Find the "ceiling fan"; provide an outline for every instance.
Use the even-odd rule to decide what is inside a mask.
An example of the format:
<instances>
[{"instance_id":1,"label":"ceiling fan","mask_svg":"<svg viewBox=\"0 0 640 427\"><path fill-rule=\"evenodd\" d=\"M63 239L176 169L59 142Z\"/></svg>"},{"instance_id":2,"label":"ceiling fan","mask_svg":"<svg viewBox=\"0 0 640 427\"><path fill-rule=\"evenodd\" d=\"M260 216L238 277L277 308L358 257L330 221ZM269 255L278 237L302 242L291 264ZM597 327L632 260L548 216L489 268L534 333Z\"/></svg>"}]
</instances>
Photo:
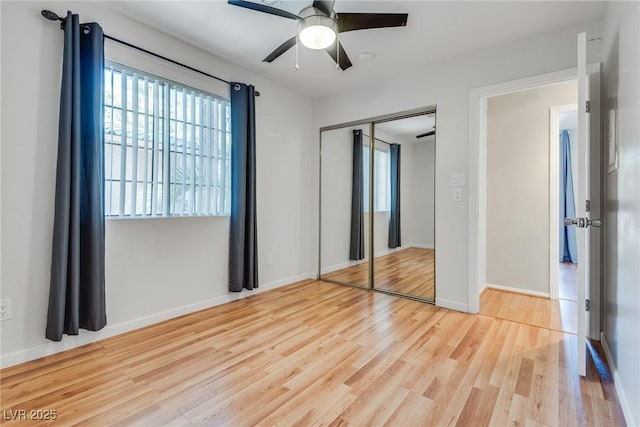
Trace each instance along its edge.
<instances>
[{"instance_id":1,"label":"ceiling fan","mask_svg":"<svg viewBox=\"0 0 640 427\"><path fill-rule=\"evenodd\" d=\"M432 130L415 136L417 137L415 138L421 138L433 135L436 133L435 126Z\"/></svg>"},{"instance_id":2,"label":"ceiling fan","mask_svg":"<svg viewBox=\"0 0 640 427\"><path fill-rule=\"evenodd\" d=\"M229 4L298 21L297 35L287 40L264 58L263 62L272 62L295 45L299 39L302 44L311 49L325 49L342 71L352 66L351 62L342 45L337 38L337 33L368 29L406 26L408 14L404 13L339 13L334 10L334 0L326 1L315 0L312 5L302 9L297 15L281 9L265 4L269 0L263 0L263 3L240 0L227 0Z\"/></svg>"}]
</instances>

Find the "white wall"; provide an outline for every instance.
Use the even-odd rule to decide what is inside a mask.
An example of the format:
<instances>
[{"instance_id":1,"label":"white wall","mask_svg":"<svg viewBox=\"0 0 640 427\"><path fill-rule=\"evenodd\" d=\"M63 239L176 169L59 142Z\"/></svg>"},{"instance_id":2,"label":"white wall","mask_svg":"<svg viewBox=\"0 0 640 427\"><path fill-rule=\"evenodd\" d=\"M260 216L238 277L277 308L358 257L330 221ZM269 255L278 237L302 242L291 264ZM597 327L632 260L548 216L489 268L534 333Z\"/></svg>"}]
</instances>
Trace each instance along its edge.
<instances>
[{"instance_id":1,"label":"white wall","mask_svg":"<svg viewBox=\"0 0 640 427\"><path fill-rule=\"evenodd\" d=\"M401 145L401 183L400 194L401 198L400 202L401 214L401 242L403 247L415 240L414 226L415 222L414 215L414 194L415 186L414 179L413 156L414 158L413 144L403 141L398 141Z\"/></svg>"},{"instance_id":2,"label":"white wall","mask_svg":"<svg viewBox=\"0 0 640 427\"><path fill-rule=\"evenodd\" d=\"M351 216L353 137L352 128L343 128L323 132L322 139L322 232L321 273L327 273L354 264L349 260ZM369 228L365 227L365 237L368 233ZM366 236L364 245L368 245Z\"/></svg>"},{"instance_id":3,"label":"white wall","mask_svg":"<svg viewBox=\"0 0 640 427\"><path fill-rule=\"evenodd\" d=\"M550 200L549 187L550 170L549 165L550 142L549 137L549 110L554 106L577 103L577 83L573 81L489 98L487 113L487 216L486 283L541 293L549 294L549 261L550 243L549 204ZM557 137L553 142L553 149L558 149Z\"/></svg>"},{"instance_id":4,"label":"white wall","mask_svg":"<svg viewBox=\"0 0 640 427\"><path fill-rule=\"evenodd\" d=\"M605 103L604 107L605 127L608 126L608 109L615 109L617 114L617 136L619 159L619 170L612 174L605 174L606 197L604 210L605 244L604 316L604 333L610 349L609 362L614 368L614 378L628 425L640 426L640 288L640 86L640 2L609 2L604 22L604 49Z\"/></svg>"},{"instance_id":5,"label":"white wall","mask_svg":"<svg viewBox=\"0 0 640 427\"><path fill-rule=\"evenodd\" d=\"M2 170L2 245L1 298L13 298L13 318L0 324L2 365L14 363L123 331L237 297L227 293L228 218L191 218L108 220L106 230L107 328L99 333L83 333L78 337L65 337L62 343L47 342L44 337L49 287L62 44L62 34L58 24L43 20L39 10L46 8L63 14L68 9L81 14L81 20L99 22L106 33L228 79L254 84L263 95L257 99L257 150L259 273L261 289L293 281L316 268L309 258L311 201L316 199L308 172L312 158L309 144L311 105L310 100L235 65L135 22L98 2L37 2L2 2L2 144L1 148ZM193 78L190 72L173 70L186 78ZM268 253L274 261L267 266L265 260Z\"/></svg>"},{"instance_id":6,"label":"white wall","mask_svg":"<svg viewBox=\"0 0 640 427\"><path fill-rule=\"evenodd\" d=\"M433 248L435 243L435 187L434 183L435 173L435 137L427 137L421 141L403 144L402 150L411 147L411 157L403 164L403 168L410 162L411 178L412 186L410 190L412 206L409 212L410 228L407 239L402 242L414 246Z\"/></svg>"},{"instance_id":7,"label":"white wall","mask_svg":"<svg viewBox=\"0 0 640 427\"><path fill-rule=\"evenodd\" d=\"M469 149L469 91L474 88L516 79L576 67L577 34L581 31L587 31L590 38L597 37L601 34L601 22L593 22L573 28L569 28L477 52L471 55L400 72L394 78L313 100L313 128L421 107L437 105L438 117L438 161L436 165L436 244L438 255L436 262L436 272L438 287L437 304L467 311L468 303L468 206L466 187L462 203L451 201L450 177L452 173L467 173ZM588 44L588 62L598 62L601 58L601 42L597 40ZM316 140L315 144L316 156L318 144Z\"/></svg>"}]
</instances>

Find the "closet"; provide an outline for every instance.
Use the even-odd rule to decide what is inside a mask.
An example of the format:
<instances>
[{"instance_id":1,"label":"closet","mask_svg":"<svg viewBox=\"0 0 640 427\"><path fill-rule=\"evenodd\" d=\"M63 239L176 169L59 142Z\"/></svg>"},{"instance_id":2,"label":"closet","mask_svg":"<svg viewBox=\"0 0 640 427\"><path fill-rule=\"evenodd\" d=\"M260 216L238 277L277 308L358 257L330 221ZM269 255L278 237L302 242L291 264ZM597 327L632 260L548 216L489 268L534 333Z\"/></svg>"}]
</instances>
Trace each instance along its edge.
<instances>
[{"instance_id":1,"label":"closet","mask_svg":"<svg viewBox=\"0 0 640 427\"><path fill-rule=\"evenodd\" d=\"M319 278L326 281L398 295L433 303L435 299L435 201L436 107L429 107L420 109L320 128L320 205Z\"/></svg>"}]
</instances>

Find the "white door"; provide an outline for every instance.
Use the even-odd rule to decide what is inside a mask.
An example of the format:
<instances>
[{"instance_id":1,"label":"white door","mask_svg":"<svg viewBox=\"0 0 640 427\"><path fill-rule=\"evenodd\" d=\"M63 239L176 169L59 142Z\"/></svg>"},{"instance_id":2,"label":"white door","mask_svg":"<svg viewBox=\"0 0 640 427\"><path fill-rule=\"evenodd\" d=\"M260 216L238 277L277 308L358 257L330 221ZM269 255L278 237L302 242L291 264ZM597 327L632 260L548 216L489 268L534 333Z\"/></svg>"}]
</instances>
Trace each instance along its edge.
<instances>
[{"instance_id":1,"label":"white door","mask_svg":"<svg viewBox=\"0 0 640 427\"><path fill-rule=\"evenodd\" d=\"M578 371L581 376L586 375L586 342L590 321L587 303L590 297L590 229L594 226L600 226L600 220L593 220L589 217L590 189L590 160L589 113L587 108L589 97L589 84L586 62L586 33L579 33L578 38L578 61L577 65L578 81L578 162L577 166L578 178L577 192L578 196L576 210L577 218L565 219L565 224L574 224L577 228L578 263L577 274L578 287L577 298L578 325L577 330L577 353Z\"/></svg>"}]
</instances>

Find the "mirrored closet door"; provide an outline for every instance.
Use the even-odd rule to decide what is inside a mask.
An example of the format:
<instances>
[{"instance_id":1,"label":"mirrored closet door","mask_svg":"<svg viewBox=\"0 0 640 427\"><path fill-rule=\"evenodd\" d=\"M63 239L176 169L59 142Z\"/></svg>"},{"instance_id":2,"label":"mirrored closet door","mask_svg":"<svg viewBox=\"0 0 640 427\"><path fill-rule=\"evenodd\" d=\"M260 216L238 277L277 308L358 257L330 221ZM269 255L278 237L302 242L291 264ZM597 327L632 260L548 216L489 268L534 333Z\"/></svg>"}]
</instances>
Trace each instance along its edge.
<instances>
[{"instance_id":1,"label":"mirrored closet door","mask_svg":"<svg viewBox=\"0 0 640 427\"><path fill-rule=\"evenodd\" d=\"M431 301L435 301L435 193L435 113L375 123L374 178L375 186L373 194L376 211L374 275L373 285L377 289Z\"/></svg>"},{"instance_id":2,"label":"mirrored closet door","mask_svg":"<svg viewBox=\"0 0 640 427\"><path fill-rule=\"evenodd\" d=\"M322 128L320 135L320 234L319 278L341 284L367 288L431 302L435 300L435 106L424 109Z\"/></svg>"},{"instance_id":3,"label":"mirrored closet door","mask_svg":"<svg viewBox=\"0 0 640 427\"><path fill-rule=\"evenodd\" d=\"M368 163L364 163L364 156L369 154L365 149L363 127L344 127L321 132L320 195L320 278L342 284L370 288L370 274L369 253L370 237L364 210L365 201L365 186L370 181Z\"/></svg>"}]
</instances>

